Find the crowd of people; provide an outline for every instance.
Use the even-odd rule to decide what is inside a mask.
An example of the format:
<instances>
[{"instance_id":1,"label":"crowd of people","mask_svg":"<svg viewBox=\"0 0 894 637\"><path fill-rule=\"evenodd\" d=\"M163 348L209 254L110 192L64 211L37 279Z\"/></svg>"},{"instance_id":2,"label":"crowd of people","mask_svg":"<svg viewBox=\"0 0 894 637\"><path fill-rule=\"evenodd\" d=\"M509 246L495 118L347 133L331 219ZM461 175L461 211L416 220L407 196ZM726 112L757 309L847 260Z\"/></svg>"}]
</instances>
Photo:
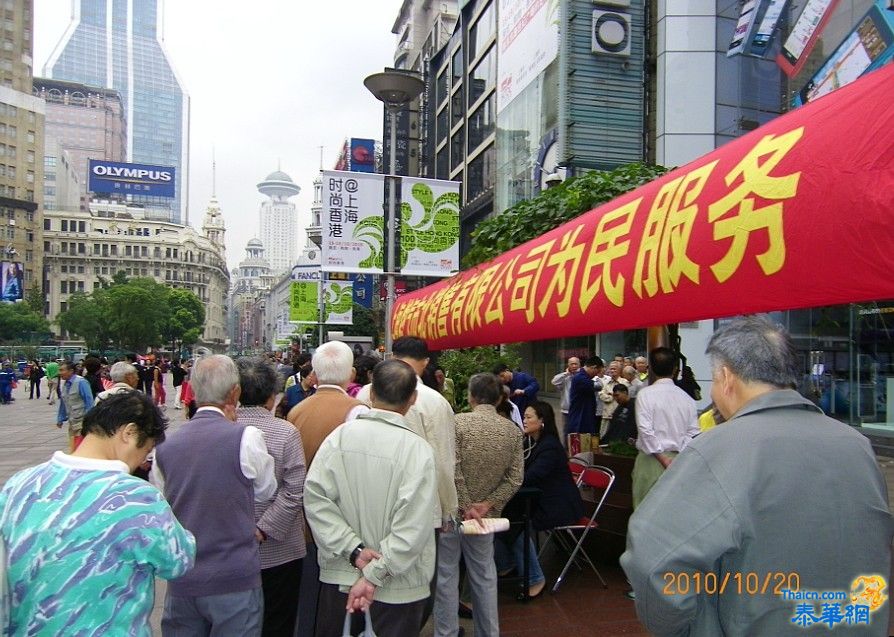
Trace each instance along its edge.
<instances>
[{"instance_id":1,"label":"crowd of people","mask_svg":"<svg viewBox=\"0 0 894 637\"><path fill-rule=\"evenodd\" d=\"M838 588L860 573L888 572L893 528L882 477L865 439L824 416L790 389L794 366L787 335L762 319L741 319L719 329L708 349L712 362L712 427L700 428L694 398L701 389L682 370L677 352L656 347L646 357L572 357L551 382L561 395L559 413L539 397L540 385L532 375L500 365L468 379L468 412L455 413L456 388L419 337L400 337L386 362L334 340L288 362L265 357L204 356L193 363L142 365L134 359L106 364L103 360L58 363L59 426L69 423L69 450L12 477L0 493L0 525L4 591L2 627L11 634L148 634L155 576L168 580L161 626L163 636L208 635L337 636L348 623L354 636L368 623L379 637L416 635L431 618L436 637L462 635L457 617L464 605L472 614L476 637L500 635L497 589L500 575L528 573L520 599L537 598L547 583L530 535L580 521L586 506L569 470L567 436L584 433L637 446L632 478L634 510L623 560L641 621L657 634L787 634L789 607L765 596L702 599L705 590L663 594L661 573L794 570L812 587ZM189 420L168 433L162 373L171 373ZM841 479L841 496L803 483L799 476L817 472L812 459L822 460L822 480ZM496 518L521 519L526 510L530 534L515 522L503 533L488 532ZM844 536L860 543L859 557L836 555ZM771 474L780 497L768 495L761 481ZM792 530L809 519L810 540ZM828 456L830 447L847 457L842 465Z\"/></svg>"}]
</instances>

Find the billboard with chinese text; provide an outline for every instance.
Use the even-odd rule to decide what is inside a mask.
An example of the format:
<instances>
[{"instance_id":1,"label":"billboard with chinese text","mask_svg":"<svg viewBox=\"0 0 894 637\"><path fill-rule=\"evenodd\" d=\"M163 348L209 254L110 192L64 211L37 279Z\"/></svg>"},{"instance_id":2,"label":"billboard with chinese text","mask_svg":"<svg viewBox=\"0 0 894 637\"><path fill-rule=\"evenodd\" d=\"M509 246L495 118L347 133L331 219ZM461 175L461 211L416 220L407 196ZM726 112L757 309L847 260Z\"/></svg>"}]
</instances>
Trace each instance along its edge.
<instances>
[{"instance_id":1,"label":"billboard with chinese text","mask_svg":"<svg viewBox=\"0 0 894 637\"><path fill-rule=\"evenodd\" d=\"M894 66L888 65L817 101L782 116L704 156L492 260L398 299L392 321L394 336L413 335L427 339L431 348L441 349L576 336L751 313L893 298L894 230L890 212L894 207L894 109L878 107L894 101ZM872 122L857 128L853 122Z\"/></svg>"},{"instance_id":2,"label":"billboard with chinese text","mask_svg":"<svg viewBox=\"0 0 894 637\"><path fill-rule=\"evenodd\" d=\"M459 270L459 241L460 215L459 182L416 178L402 178L401 190L400 273L406 275L445 277Z\"/></svg>"},{"instance_id":3,"label":"billboard with chinese text","mask_svg":"<svg viewBox=\"0 0 894 637\"><path fill-rule=\"evenodd\" d=\"M176 171L175 167L116 162L112 161L89 159L88 191L95 193L110 193L173 198L175 194L175 179Z\"/></svg>"},{"instance_id":4,"label":"billboard with chinese text","mask_svg":"<svg viewBox=\"0 0 894 637\"><path fill-rule=\"evenodd\" d=\"M293 281L291 284L290 307L289 321L295 323L319 323L319 295L320 283L312 281Z\"/></svg>"},{"instance_id":5,"label":"billboard with chinese text","mask_svg":"<svg viewBox=\"0 0 894 637\"><path fill-rule=\"evenodd\" d=\"M381 175L334 171L322 171L322 271L327 272L382 273L384 260L382 248L384 241L384 216L383 212L384 182Z\"/></svg>"},{"instance_id":6,"label":"billboard with chinese text","mask_svg":"<svg viewBox=\"0 0 894 637\"><path fill-rule=\"evenodd\" d=\"M497 113L501 111L557 57L559 43L558 24L558 13L559 3L545 0L499 0L498 15L497 100Z\"/></svg>"}]
</instances>

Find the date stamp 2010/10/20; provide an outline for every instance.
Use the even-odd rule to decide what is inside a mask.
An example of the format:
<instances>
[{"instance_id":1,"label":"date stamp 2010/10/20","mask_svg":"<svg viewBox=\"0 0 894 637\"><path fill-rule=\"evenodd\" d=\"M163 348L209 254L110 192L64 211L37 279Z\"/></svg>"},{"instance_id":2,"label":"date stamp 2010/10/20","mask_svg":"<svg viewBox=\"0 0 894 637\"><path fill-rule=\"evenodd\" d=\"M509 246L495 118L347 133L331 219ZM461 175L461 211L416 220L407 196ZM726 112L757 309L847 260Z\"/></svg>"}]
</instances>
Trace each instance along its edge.
<instances>
[{"instance_id":1,"label":"date stamp 2010/10/20","mask_svg":"<svg viewBox=\"0 0 894 637\"><path fill-rule=\"evenodd\" d=\"M796 572L769 572L762 574L755 572L727 572L723 574L696 571L694 572L664 572L663 577L665 584L661 592L666 595L713 594L760 595L780 595L784 590L798 591L800 587L800 578Z\"/></svg>"}]
</instances>

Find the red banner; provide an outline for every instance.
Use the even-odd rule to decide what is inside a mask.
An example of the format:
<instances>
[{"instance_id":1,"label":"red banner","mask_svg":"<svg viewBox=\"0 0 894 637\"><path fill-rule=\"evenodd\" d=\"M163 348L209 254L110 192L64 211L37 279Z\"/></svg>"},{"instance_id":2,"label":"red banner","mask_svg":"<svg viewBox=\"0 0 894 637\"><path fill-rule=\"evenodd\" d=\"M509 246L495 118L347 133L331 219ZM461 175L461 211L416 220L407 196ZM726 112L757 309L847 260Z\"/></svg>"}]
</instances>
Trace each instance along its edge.
<instances>
[{"instance_id":1,"label":"red banner","mask_svg":"<svg viewBox=\"0 0 894 637\"><path fill-rule=\"evenodd\" d=\"M699 159L473 269L399 298L392 321L394 336L415 335L427 339L433 350L574 336L740 314L894 298L894 108L894 64L781 117Z\"/></svg>"}]
</instances>

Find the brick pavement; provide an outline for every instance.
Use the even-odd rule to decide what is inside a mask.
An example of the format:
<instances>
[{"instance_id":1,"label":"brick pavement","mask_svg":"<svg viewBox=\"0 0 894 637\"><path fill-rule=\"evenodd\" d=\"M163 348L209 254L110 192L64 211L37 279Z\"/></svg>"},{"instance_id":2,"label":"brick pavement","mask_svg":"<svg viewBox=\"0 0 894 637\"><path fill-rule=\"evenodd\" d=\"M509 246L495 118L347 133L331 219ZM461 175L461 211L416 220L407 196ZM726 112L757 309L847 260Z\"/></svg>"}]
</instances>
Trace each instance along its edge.
<instances>
[{"instance_id":1,"label":"brick pavement","mask_svg":"<svg viewBox=\"0 0 894 637\"><path fill-rule=\"evenodd\" d=\"M606 636L647 634L636 620L632 603L622 595L625 585L623 574L617 565L600 565L600 570L609 582L609 589L602 589L591 575L573 572L557 595L546 594L527 604L515 603L513 587L501 584L500 598L501 632L505 637L532 635L540 637L556 637L572 634ZM0 429L3 433L3 443L0 447L0 485L20 469L45 461L55 451L67 447L66 429L56 429L56 407L49 405L45 395L40 399L28 400L27 383L20 383L14 394L15 401L10 405L0 405ZM894 509L894 458L879 457L879 463L888 484L889 498ZM173 410L174 389L167 386L168 409L166 413L171 420L170 430L175 430L184 423L183 411ZM152 619L153 634L160 635L159 622L164 595L164 582L159 580L156 591L156 601ZM561 567L560 560L555 558L543 564L548 578L553 581ZM472 634L471 621L461 620L468 636ZM423 637L433 634L429 625L422 633ZM165 380L169 386L171 381L168 374Z\"/></svg>"}]
</instances>

